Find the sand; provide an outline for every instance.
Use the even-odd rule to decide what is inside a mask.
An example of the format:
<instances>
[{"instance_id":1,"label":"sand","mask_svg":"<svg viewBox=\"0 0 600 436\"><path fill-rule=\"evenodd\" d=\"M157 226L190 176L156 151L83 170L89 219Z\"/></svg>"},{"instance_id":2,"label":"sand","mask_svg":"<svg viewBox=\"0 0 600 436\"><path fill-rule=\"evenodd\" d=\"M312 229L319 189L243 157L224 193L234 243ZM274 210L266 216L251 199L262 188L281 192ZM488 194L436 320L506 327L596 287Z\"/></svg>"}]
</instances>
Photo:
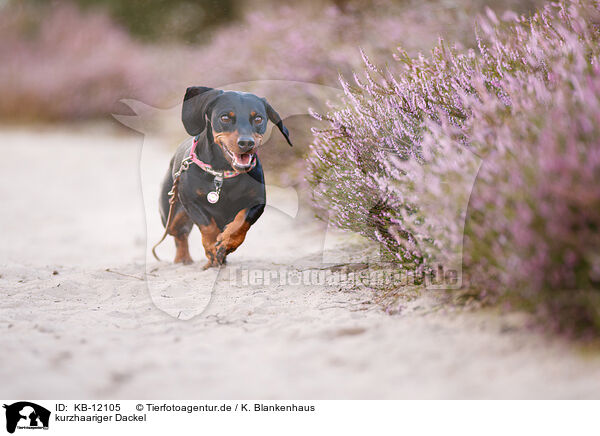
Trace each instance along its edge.
<instances>
[{"instance_id":1,"label":"sand","mask_svg":"<svg viewBox=\"0 0 600 436\"><path fill-rule=\"evenodd\" d=\"M323 225L311 219L309 211L297 210L293 191L271 186L271 204L224 269L204 272L198 231L191 240L194 266L171 266L172 240L167 240L159 250L165 261L159 263L148 257L147 234L151 246L161 231L155 200L142 198L155 192L168 164L169 150L165 144L146 142L142 153L143 136L122 134L102 125L65 128L4 128L0 131L1 213L2 244L0 250L0 397L8 399L95 398L211 398L276 399L299 398L600 398L600 357L555 338L550 338L527 328L526 314L463 310L445 307L431 293L403 303L401 311L391 316L374 303L370 289L312 284L244 282L240 270L277 270L298 274L318 267L323 244Z\"/></svg>"}]
</instances>

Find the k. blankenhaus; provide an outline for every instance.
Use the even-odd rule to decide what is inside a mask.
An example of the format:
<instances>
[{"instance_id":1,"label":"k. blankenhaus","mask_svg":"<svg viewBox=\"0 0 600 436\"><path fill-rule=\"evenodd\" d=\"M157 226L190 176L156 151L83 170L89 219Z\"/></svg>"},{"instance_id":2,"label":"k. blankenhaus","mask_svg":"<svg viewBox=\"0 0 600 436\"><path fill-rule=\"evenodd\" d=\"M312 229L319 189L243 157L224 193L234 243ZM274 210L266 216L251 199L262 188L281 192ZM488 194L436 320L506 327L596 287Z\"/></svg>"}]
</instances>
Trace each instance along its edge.
<instances>
[{"instance_id":1,"label":"k. blankenhaus","mask_svg":"<svg viewBox=\"0 0 600 436\"><path fill-rule=\"evenodd\" d=\"M273 411L277 412L281 411L286 412L315 412L315 406L313 405L307 406L291 404L292 405L266 405L258 403L254 403L254 411L259 412L273 412Z\"/></svg>"}]
</instances>

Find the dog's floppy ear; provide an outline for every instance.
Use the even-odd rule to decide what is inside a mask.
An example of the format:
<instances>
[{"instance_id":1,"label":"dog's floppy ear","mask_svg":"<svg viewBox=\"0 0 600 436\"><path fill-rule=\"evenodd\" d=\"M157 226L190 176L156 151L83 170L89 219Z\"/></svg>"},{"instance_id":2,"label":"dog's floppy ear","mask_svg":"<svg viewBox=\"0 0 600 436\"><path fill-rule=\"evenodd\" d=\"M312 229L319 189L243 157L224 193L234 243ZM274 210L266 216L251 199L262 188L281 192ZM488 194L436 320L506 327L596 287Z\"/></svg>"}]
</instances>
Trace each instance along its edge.
<instances>
[{"instance_id":1,"label":"dog's floppy ear","mask_svg":"<svg viewBox=\"0 0 600 436\"><path fill-rule=\"evenodd\" d=\"M209 111L211 106L214 101L224 91L206 87L191 87L187 88L182 107L182 122L188 134L194 136L200 134L206 127L206 119L210 116Z\"/></svg>"},{"instance_id":2,"label":"dog's floppy ear","mask_svg":"<svg viewBox=\"0 0 600 436\"><path fill-rule=\"evenodd\" d=\"M283 123L280 116L267 101L264 97L263 100L269 120L275 124L283 135L290 146L292 146L289 136L289 131Z\"/></svg>"}]
</instances>

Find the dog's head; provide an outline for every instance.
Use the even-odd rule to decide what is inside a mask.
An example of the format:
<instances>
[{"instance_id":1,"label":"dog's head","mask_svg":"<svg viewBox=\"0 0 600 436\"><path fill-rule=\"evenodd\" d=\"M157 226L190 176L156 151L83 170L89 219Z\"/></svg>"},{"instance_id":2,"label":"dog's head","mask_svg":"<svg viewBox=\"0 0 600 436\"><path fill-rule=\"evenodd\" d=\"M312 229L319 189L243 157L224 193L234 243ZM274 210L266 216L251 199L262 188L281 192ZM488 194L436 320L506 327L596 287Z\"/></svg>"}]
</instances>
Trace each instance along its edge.
<instances>
[{"instance_id":1,"label":"dog's head","mask_svg":"<svg viewBox=\"0 0 600 436\"><path fill-rule=\"evenodd\" d=\"M189 87L185 95L182 110L182 121L186 130L191 136L196 136L207 128L207 136L220 146L226 159L236 171L242 172L249 171L255 158L256 149L261 145L266 128L268 120L272 121L279 129L291 147L288 130L283 124L279 115L265 99L252 94L232 91L225 91L204 87Z\"/></svg>"}]
</instances>

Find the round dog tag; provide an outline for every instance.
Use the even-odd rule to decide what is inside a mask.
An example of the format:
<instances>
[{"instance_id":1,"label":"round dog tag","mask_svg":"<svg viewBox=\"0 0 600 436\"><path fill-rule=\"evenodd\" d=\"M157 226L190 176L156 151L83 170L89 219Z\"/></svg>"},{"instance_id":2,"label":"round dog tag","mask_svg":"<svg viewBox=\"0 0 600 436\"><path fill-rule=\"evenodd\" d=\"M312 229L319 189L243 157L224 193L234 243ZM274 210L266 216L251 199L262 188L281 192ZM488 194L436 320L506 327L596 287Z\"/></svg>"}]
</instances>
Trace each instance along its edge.
<instances>
[{"instance_id":1,"label":"round dog tag","mask_svg":"<svg viewBox=\"0 0 600 436\"><path fill-rule=\"evenodd\" d=\"M219 195L217 192L213 191L212 191L207 194L207 199L209 203L213 204L219 201Z\"/></svg>"}]
</instances>

